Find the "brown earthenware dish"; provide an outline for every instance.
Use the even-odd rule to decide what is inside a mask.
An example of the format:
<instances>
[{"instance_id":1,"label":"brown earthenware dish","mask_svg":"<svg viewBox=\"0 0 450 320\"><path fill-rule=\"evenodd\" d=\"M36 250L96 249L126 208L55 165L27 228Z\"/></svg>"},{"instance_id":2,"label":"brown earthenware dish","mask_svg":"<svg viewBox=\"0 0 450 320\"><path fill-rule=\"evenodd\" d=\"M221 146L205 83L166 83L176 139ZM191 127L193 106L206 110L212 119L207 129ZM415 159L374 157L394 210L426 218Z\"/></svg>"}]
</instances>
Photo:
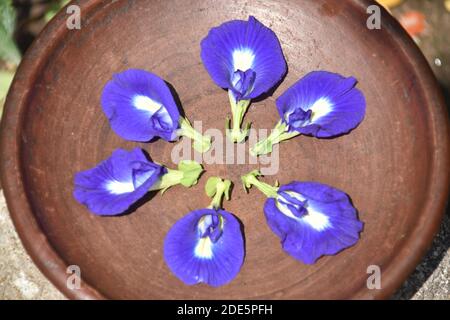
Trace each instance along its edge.
<instances>
[{"instance_id":1,"label":"brown earthenware dish","mask_svg":"<svg viewBox=\"0 0 450 320\"><path fill-rule=\"evenodd\" d=\"M366 26L368 1L357 0L337 1L267 0L237 1L113 1L81 0L81 30L69 30L66 26L67 13L62 12L48 25L24 57L8 96L1 131L1 179L12 218L25 247L43 273L69 298L135 298L164 299L255 298L282 299L387 298L400 286L424 254L440 224L449 188L449 130L446 110L434 77L420 51L392 17L382 9L381 30L369 30ZM100 106L101 89L114 73L129 68L142 68L157 74L174 86L188 119L202 121L204 128L224 129L224 120L230 112L226 92L215 86L204 69L200 57L200 42L210 28L232 19L245 19L252 14L277 33L289 66L287 77L269 98L251 104L246 118L256 128L272 128L278 117L273 101L286 89L309 71L320 69L356 76L367 100L367 114L361 125L348 135L333 139L318 139L302 136L280 145L279 171L276 176L266 176L265 181L315 180L340 188L350 195L365 226L357 245L335 256L322 258L313 266L303 265L283 252L278 239L266 225L262 209L265 197L255 189L246 195L240 185L239 176L260 166L253 164L205 164L206 172L197 186L190 189L176 187L153 197L131 214L107 218L94 216L72 198L73 176L78 171L88 169L110 155L114 149L141 146L157 161L172 167L171 152L175 144L163 141L141 144L124 141L111 130ZM162 249L164 236L175 221L191 210L204 207L209 203L203 189L206 179L214 174L236 182L231 201L225 202L223 207L238 216L245 226L246 258L240 274L228 285L212 289L204 285L186 286L171 274L163 260ZM83 285L73 291L66 286L68 265L79 265ZM381 266L381 290L371 290L366 287L369 265Z\"/></svg>"}]
</instances>

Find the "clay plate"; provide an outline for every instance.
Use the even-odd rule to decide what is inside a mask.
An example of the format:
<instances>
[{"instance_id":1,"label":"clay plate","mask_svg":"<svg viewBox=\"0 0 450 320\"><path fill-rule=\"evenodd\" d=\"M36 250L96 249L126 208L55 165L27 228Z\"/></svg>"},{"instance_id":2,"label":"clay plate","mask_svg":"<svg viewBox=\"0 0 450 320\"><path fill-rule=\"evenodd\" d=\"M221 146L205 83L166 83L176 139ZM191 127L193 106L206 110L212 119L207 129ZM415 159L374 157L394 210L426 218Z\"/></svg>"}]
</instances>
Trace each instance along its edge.
<instances>
[{"instance_id":1,"label":"clay plate","mask_svg":"<svg viewBox=\"0 0 450 320\"><path fill-rule=\"evenodd\" d=\"M439 226L448 192L449 144L448 117L434 78L425 60L413 42L387 12L382 11L382 30L366 29L366 9L371 1L297 1L104 1L81 1L82 30L67 30L65 12L60 13L45 29L23 59L7 100L1 135L1 178L10 211L23 243L35 262L47 277L69 298L147 298L152 299L207 298L273 298L277 299L326 298L387 298L398 288L420 260ZM132 67L150 70L164 78L175 88L187 116L192 120L201 120L204 128L223 128L229 109L226 92L214 85L201 63L199 44L210 28L230 19L245 19L252 14L277 33L290 69L286 78L271 96L252 105L245 119L253 121L253 128L272 128L277 121L274 99L308 71L323 69L355 76L367 100L367 113L364 122L349 135L327 140L300 137L280 145L279 174L266 177L265 181L315 180L335 186L349 193L366 227L358 244L336 256L322 258L314 266L306 266L281 251L279 241L266 225L262 210L264 198L256 189L246 196L239 182L239 176L259 166L255 164L205 164L207 172L193 189L175 187L162 196L155 196L131 214L119 217L103 218L92 215L72 198L74 172L89 168L110 155L115 148L144 147L154 160L172 166L171 151L175 145L162 141L146 144L126 142L112 132L100 107L100 95L103 86L113 73ZM209 202L203 190L206 178L213 175L228 177L236 183L231 199L224 207L238 216L245 226L247 256L241 272L230 285L215 289L202 285L186 287L168 271L162 257L163 238L172 224L190 210L206 206ZM82 287L76 291L66 288L68 264L81 267ZM372 265L381 266L381 290L369 290L366 285L367 268Z\"/></svg>"}]
</instances>

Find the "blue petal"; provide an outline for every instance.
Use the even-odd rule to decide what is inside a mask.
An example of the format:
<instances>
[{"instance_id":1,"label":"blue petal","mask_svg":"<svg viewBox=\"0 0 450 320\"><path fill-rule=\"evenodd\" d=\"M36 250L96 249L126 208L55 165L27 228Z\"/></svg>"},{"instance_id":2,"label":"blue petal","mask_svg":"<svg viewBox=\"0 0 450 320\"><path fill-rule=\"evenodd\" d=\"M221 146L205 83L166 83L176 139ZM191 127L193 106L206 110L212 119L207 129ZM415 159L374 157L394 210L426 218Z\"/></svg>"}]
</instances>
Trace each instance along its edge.
<instances>
[{"instance_id":1,"label":"blue petal","mask_svg":"<svg viewBox=\"0 0 450 320\"><path fill-rule=\"evenodd\" d=\"M206 37L201 41L201 55L204 65L214 82L220 87L229 89L233 89L232 79L235 72L239 70L243 72L250 70L255 73L255 77L253 89L240 99L253 99L268 91L278 83L283 77L286 72L286 64L279 41L274 32L262 24L255 17L250 16L248 21L236 20L228 21L217 27L211 29Z\"/></svg>"},{"instance_id":2,"label":"blue petal","mask_svg":"<svg viewBox=\"0 0 450 320\"><path fill-rule=\"evenodd\" d=\"M164 258L169 268L180 280L189 285L193 285L199 283L205 283L214 287L221 286L231 281L238 273L242 265L244 257L244 242L239 222L232 214L224 210L200 209L191 212L176 222L173 227L169 230L164 243ZM218 216L223 218L222 230L219 237L216 232L211 233L216 238L214 243L209 237L202 237L204 230L200 222L208 216Z\"/></svg>"},{"instance_id":3,"label":"blue petal","mask_svg":"<svg viewBox=\"0 0 450 320\"><path fill-rule=\"evenodd\" d=\"M155 137L160 137L168 141L172 141L176 139L176 131L179 126L179 120L180 114L171 92L166 83L160 78L154 74L143 70L134 69L130 69L115 75L112 80L108 82L104 88L101 99L103 110L110 122L112 129L120 136L125 139L135 141L148 141Z\"/></svg>"},{"instance_id":4,"label":"blue petal","mask_svg":"<svg viewBox=\"0 0 450 320\"><path fill-rule=\"evenodd\" d=\"M363 94L355 86L357 81L354 77L345 78L338 74L322 71L316 71L308 74L293 85L276 100L278 111L283 121L288 124L291 131L295 130L303 134L323 138L338 136L347 133L356 127L363 119L365 114L366 104Z\"/></svg>"},{"instance_id":5,"label":"blue petal","mask_svg":"<svg viewBox=\"0 0 450 320\"><path fill-rule=\"evenodd\" d=\"M147 193L150 187L166 172L165 168L148 160L141 149L136 148L131 151L127 151L122 149L117 149L110 157L91 169L77 173L74 180L75 184L74 196L76 200L87 207L92 212L98 215L114 215L123 213L133 204Z\"/></svg>"},{"instance_id":6,"label":"blue petal","mask_svg":"<svg viewBox=\"0 0 450 320\"><path fill-rule=\"evenodd\" d=\"M307 264L312 264L323 255L333 255L348 247L352 246L358 241L363 225L358 219L356 210L351 203L348 196L343 192L330 186L314 182L294 182L280 187L278 192L279 198L269 198L266 202L264 209L267 222L272 231L281 239L283 249L293 257ZM285 202L303 206L307 213L300 216L296 216L297 208L286 206ZM283 196L287 192L295 201Z\"/></svg>"},{"instance_id":7,"label":"blue petal","mask_svg":"<svg viewBox=\"0 0 450 320\"><path fill-rule=\"evenodd\" d=\"M231 89L233 93L236 100L242 100L253 90L254 84L256 78L256 74L253 70L249 69L244 72L240 70L234 72L231 79L232 87Z\"/></svg>"}]
</instances>

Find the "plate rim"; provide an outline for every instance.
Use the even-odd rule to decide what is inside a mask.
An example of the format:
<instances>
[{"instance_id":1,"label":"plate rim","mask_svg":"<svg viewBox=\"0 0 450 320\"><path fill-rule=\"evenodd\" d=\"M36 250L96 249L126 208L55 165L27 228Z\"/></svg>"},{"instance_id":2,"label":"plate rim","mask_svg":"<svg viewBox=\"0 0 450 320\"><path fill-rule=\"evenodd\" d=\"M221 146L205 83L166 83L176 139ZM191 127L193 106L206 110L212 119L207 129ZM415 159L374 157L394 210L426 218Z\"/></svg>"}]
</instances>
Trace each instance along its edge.
<instances>
[{"instance_id":1,"label":"plate rim","mask_svg":"<svg viewBox=\"0 0 450 320\"><path fill-rule=\"evenodd\" d=\"M4 105L4 112L0 127L0 179L11 218L23 245L36 266L66 297L73 299L106 299L107 297L81 278L81 288L76 290L69 289L66 284L67 275L66 270L68 265L52 247L51 243L47 241L45 232L41 229L29 202L22 181L22 171L20 156L22 113L26 108L31 86L37 77L41 67L45 62L58 42L68 31L65 24L65 7L48 23L35 40L24 56L18 68ZM427 101L434 101L432 112L427 112L431 117L429 121L434 136L441 138L435 140L434 150L430 167L430 182L427 199L422 211L429 213L420 217L423 223L413 229L400 248L399 253L390 260L383 272L383 287L379 290L369 290L364 286L358 288L353 295L345 298L356 299L385 299L390 297L403 283L416 267L430 246L444 215L450 187L450 140L449 136L450 130L446 105L437 81L428 63L420 50L395 19L382 8L383 14L382 24L399 48L403 50L416 74L420 74L419 85L423 90ZM85 15L95 14L95 10L101 10L113 3L105 4L100 0L88 0L78 4ZM364 11L368 6L376 3L371 0L345 0ZM436 193L430 191L440 191Z\"/></svg>"}]
</instances>

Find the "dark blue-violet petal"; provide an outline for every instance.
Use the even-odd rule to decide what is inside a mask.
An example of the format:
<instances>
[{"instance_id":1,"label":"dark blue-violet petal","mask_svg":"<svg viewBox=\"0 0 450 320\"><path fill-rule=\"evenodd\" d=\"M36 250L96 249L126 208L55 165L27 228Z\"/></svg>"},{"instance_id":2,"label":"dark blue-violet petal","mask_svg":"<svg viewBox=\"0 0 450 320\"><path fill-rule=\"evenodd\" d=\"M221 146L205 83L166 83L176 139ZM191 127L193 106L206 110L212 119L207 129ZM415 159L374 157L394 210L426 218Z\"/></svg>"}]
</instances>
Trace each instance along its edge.
<instances>
[{"instance_id":1,"label":"dark blue-violet petal","mask_svg":"<svg viewBox=\"0 0 450 320\"><path fill-rule=\"evenodd\" d=\"M164 242L164 258L171 271L182 281L188 285L193 285L199 283L205 283L211 286L216 287L221 286L229 282L236 277L243 263L244 255L244 246L243 237L238 220L230 213L224 210L200 209L191 212L176 222L169 231ZM220 235L214 231L210 234L216 238L214 242L205 238L201 238L198 226L198 224L202 217L206 217L209 215L217 215L223 217L223 227Z\"/></svg>"},{"instance_id":2,"label":"dark blue-violet petal","mask_svg":"<svg viewBox=\"0 0 450 320\"><path fill-rule=\"evenodd\" d=\"M125 139L135 141L148 141L155 137L160 137L167 141L174 141L177 137L176 130L178 129L180 116L178 108L170 90L164 80L152 73L143 70L135 69L130 69L115 75L104 87L101 99L102 108L107 117L114 132Z\"/></svg>"},{"instance_id":3,"label":"dark blue-violet petal","mask_svg":"<svg viewBox=\"0 0 450 320\"><path fill-rule=\"evenodd\" d=\"M98 215L115 215L123 213L133 204L147 193L152 185L166 172L165 168L148 160L140 148L136 148L131 151L120 149L115 150L109 158L101 162L95 167L91 169L77 173L74 180L75 185L74 194L75 199L80 203L84 205L92 212Z\"/></svg>"},{"instance_id":4,"label":"dark blue-violet petal","mask_svg":"<svg viewBox=\"0 0 450 320\"><path fill-rule=\"evenodd\" d=\"M237 101L242 100L253 90L254 83L256 78L256 73L252 69L248 69L248 70L244 72L240 70L234 72L231 78L231 89Z\"/></svg>"},{"instance_id":5,"label":"dark blue-violet petal","mask_svg":"<svg viewBox=\"0 0 450 320\"><path fill-rule=\"evenodd\" d=\"M253 99L268 91L280 81L286 72L286 64L278 38L272 30L265 26L252 16L250 16L248 21L238 20L234 20L226 22L219 26L211 29L206 37L201 41L201 58L206 69L215 83L222 88L232 89L232 78L235 72L239 70L245 72L251 69L255 74L255 78L252 90L239 99Z\"/></svg>"},{"instance_id":6,"label":"dark blue-violet petal","mask_svg":"<svg viewBox=\"0 0 450 320\"><path fill-rule=\"evenodd\" d=\"M283 249L293 257L307 264L312 264L323 255L333 255L355 244L359 239L359 235L364 224L358 220L357 213L348 196L343 192L330 186L315 182L293 182L279 188L279 196L286 192L297 201L291 201L285 197L281 199L270 198L266 201L264 209L266 220L270 228L281 240ZM295 214L297 209L287 206L282 202L289 202L296 206L303 205L307 212L299 217Z\"/></svg>"},{"instance_id":7,"label":"dark blue-violet petal","mask_svg":"<svg viewBox=\"0 0 450 320\"><path fill-rule=\"evenodd\" d=\"M297 82L282 94L276 101L278 111L283 121L289 125L290 131L297 131L303 134L323 138L338 136L347 133L356 127L363 119L365 114L366 104L364 96L361 91L355 87L357 80L352 77L346 78L338 74L322 71L316 71L308 74Z\"/></svg>"}]
</instances>

